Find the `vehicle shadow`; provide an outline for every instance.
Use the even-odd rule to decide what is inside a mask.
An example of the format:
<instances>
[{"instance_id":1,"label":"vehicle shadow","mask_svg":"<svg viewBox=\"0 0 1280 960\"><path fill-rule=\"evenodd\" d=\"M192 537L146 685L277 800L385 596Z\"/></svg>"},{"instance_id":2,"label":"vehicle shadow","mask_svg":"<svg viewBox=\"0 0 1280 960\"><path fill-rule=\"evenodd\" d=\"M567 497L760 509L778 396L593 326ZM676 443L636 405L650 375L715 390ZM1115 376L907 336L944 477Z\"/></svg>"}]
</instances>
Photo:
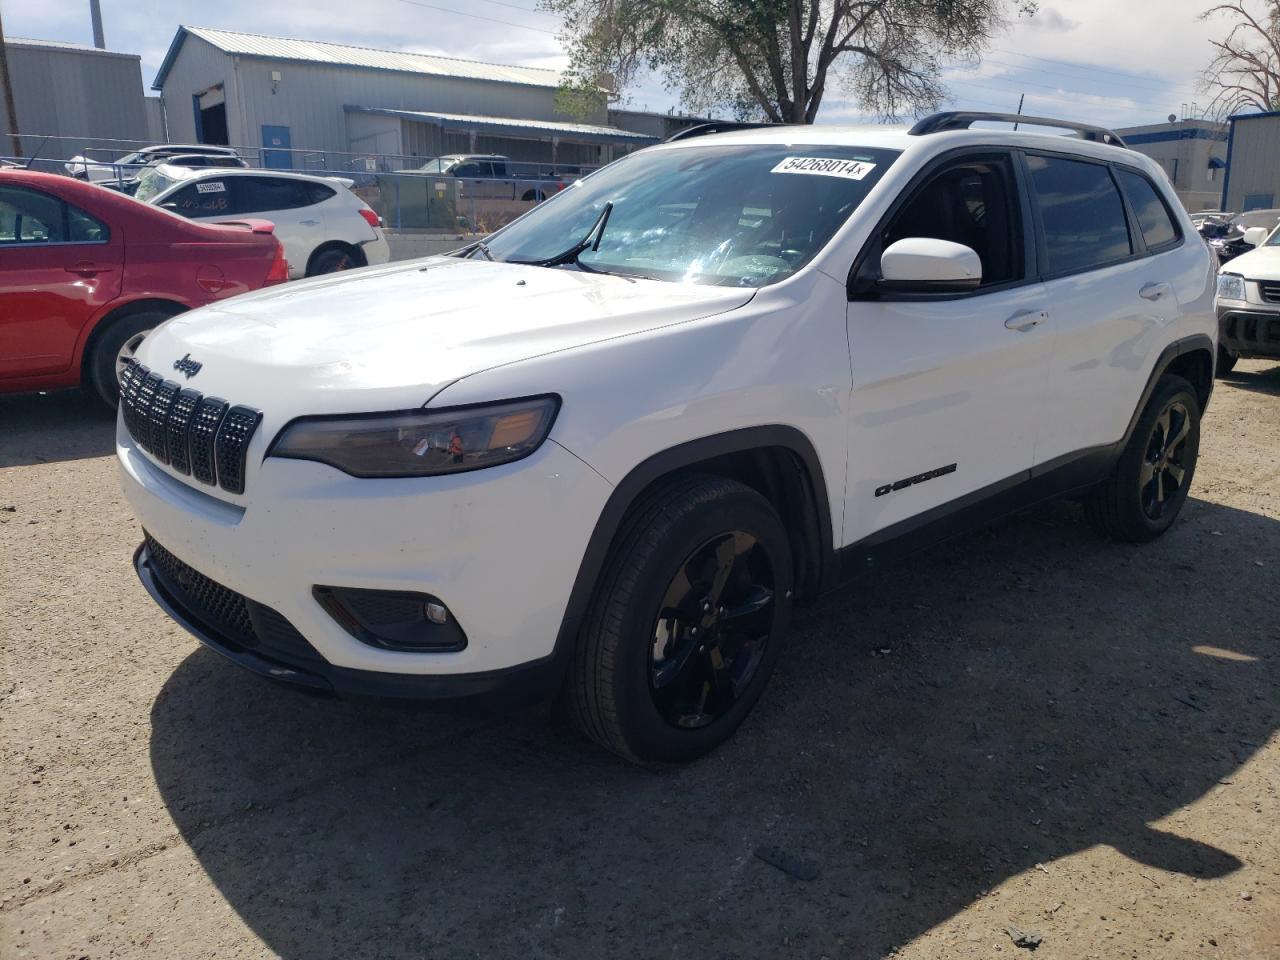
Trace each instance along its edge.
<instances>
[{"instance_id":1,"label":"vehicle shadow","mask_svg":"<svg viewBox=\"0 0 1280 960\"><path fill-rule=\"evenodd\" d=\"M1242 865L1236 854L1149 825L1215 788L1280 727L1280 662L1272 648L1276 606L1255 559L1280 567L1277 521L1192 499L1177 527L1158 543L1137 547L1098 541L1069 503L1039 510L876 574L849 592L799 611L787 651L760 706L731 742L704 761L679 768L641 769L624 765L537 714L487 718L444 707L418 711L310 699L268 686L203 650L181 663L152 706L151 758L156 779L174 822L222 894L271 951L285 958L422 957L881 956L961 911L1007 878L1101 843L1131 858L1134 874L1153 868L1205 879L1227 876Z\"/></svg>"},{"instance_id":2,"label":"vehicle shadow","mask_svg":"<svg viewBox=\"0 0 1280 960\"><path fill-rule=\"evenodd\" d=\"M88 393L76 389L38 394L0 395L0 468L76 460L104 456L114 452L115 416Z\"/></svg>"},{"instance_id":3,"label":"vehicle shadow","mask_svg":"<svg viewBox=\"0 0 1280 960\"><path fill-rule=\"evenodd\" d=\"M1255 369L1247 370L1238 367L1222 379L1233 387L1248 391L1272 395L1280 395L1280 365L1270 365L1257 369L1258 365L1274 363L1270 361L1254 361Z\"/></svg>"}]
</instances>

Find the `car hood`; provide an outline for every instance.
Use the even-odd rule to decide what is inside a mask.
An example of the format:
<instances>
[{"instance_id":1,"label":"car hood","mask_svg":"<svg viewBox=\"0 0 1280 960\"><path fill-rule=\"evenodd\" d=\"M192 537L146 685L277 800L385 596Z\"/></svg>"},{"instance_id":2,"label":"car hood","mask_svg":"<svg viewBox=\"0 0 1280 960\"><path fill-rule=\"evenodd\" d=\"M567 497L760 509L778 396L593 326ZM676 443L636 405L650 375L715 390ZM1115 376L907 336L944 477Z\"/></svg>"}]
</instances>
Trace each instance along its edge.
<instances>
[{"instance_id":1,"label":"car hood","mask_svg":"<svg viewBox=\"0 0 1280 960\"><path fill-rule=\"evenodd\" d=\"M733 310L751 300L752 289L658 282L576 271L440 257L285 284L201 308L167 321L143 342L136 356L158 373L208 395L259 408L269 420L309 414L401 409L423 405L441 388L473 373L544 354ZM175 362L185 357L200 367L190 378L175 372Z\"/></svg>"},{"instance_id":2,"label":"car hood","mask_svg":"<svg viewBox=\"0 0 1280 960\"><path fill-rule=\"evenodd\" d=\"M1223 271L1243 275L1248 279L1263 280L1280 280L1280 246L1270 247L1265 246L1252 249L1232 259L1223 267Z\"/></svg>"}]
</instances>

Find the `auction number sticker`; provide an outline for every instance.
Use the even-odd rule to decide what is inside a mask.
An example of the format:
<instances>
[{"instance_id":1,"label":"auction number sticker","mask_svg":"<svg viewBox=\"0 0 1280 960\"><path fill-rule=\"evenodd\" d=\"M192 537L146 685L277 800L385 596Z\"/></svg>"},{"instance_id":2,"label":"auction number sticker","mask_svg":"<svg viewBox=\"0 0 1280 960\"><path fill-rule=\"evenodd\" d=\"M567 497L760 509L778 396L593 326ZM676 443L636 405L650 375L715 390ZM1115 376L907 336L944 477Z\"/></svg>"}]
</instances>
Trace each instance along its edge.
<instances>
[{"instance_id":1,"label":"auction number sticker","mask_svg":"<svg viewBox=\"0 0 1280 960\"><path fill-rule=\"evenodd\" d=\"M876 164L863 161L831 158L807 157L786 157L771 170L772 173L802 174L839 177L854 180L862 180L875 169Z\"/></svg>"},{"instance_id":2,"label":"auction number sticker","mask_svg":"<svg viewBox=\"0 0 1280 960\"><path fill-rule=\"evenodd\" d=\"M203 194L225 192L225 185L221 182L216 181L212 182L198 182L196 185L198 193Z\"/></svg>"}]
</instances>

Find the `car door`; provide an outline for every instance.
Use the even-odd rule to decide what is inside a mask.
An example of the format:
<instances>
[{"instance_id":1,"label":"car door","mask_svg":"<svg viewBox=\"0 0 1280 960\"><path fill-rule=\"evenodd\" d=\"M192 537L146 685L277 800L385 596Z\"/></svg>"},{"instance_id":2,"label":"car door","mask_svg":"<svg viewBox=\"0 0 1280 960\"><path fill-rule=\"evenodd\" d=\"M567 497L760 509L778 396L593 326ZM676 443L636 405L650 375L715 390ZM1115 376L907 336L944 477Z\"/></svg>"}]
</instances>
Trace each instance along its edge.
<instances>
[{"instance_id":1,"label":"car door","mask_svg":"<svg viewBox=\"0 0 1280 960\"><path fill-rule=\"evenodd\" d=\"M1036 443L1036 464L1071 458L1120 439L1127 428L1148 372L1166 340L1161 330L1177 318L1179 309L1164 253L1182 242L1172 222L1161 229L1152 221L1152 256L1122 195L1114 166L1080 157L1035 152L1026 154L1027 178L1039 227L1040 256L1052 317L1042 333L1051 347L1052 365L1044 382L1045 422ZM1150 219L1162 204L1148 180L1142 206Z\"/></svg>"},{"instance_id":2,"label":"car door","mask_svg":"<svg viewBox=\"0 0 1280 960\"><path fill-rule=\"evenodd\" d=\"M66 370L71 365L79 337L86 323L119 294L123 270L123 237L91 214L41 190L10 184L0 186L0 377L34 376Z\"/></svg>"},{"instance_id":3,"label":"car door","mask_svg":"<svg viewBox=\"0 0 1280 960\"><path fill-rule=\"evenodd\" d=\"M1031 465L1048 349L1041 330L1047 313L1047 292L1035 278L1035 250L1026 227L1029 217L1019 169L1010 151L967 151L935 162L907 190L870 238L855 267L847 320L852 376L844 541L851 544L881 532L899 533L941 508L988 494L1025 478ZM951 295L892 293L879 286L881 253L892 243L915 236L962 243L978 253L984 271L980 286L971 292Z\"/></svg>"},{"instance_id":4,"label":"car door","mask_svg":"<svg viewBox=\"0 0 1280 960\"><path fill-rule=\"evenodd\" d=\"M283 245L292 277L304 276L310 255L327 239L323 214L316 206L308 189L310 182L291 177L263 175L225 177L233 192L233 201L238 215L268 220L275 224L275 234Z\"/></svg>"}]
</instances>

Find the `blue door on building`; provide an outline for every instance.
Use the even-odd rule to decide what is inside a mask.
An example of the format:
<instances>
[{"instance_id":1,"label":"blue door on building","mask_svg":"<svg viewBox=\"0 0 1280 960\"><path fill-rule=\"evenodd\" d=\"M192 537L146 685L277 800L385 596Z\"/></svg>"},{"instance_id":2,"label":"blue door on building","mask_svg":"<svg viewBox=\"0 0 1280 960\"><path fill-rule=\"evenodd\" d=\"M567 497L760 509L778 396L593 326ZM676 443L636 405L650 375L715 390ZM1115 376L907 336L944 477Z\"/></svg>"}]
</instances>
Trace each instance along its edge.
<instances>
[{"instance_id":1,"label":"blue door on building","mask_svg":"<svg viewBox=\"0 0 1280 960\"><path fill-rule=\"evenodd\" d=\"M277 125L265 125L261 127L263 148L262 155L262 162L264 167L274 169L290 169L294 166L290 149L291 144L289 127Z\"/></svg>"}]
</instances>

